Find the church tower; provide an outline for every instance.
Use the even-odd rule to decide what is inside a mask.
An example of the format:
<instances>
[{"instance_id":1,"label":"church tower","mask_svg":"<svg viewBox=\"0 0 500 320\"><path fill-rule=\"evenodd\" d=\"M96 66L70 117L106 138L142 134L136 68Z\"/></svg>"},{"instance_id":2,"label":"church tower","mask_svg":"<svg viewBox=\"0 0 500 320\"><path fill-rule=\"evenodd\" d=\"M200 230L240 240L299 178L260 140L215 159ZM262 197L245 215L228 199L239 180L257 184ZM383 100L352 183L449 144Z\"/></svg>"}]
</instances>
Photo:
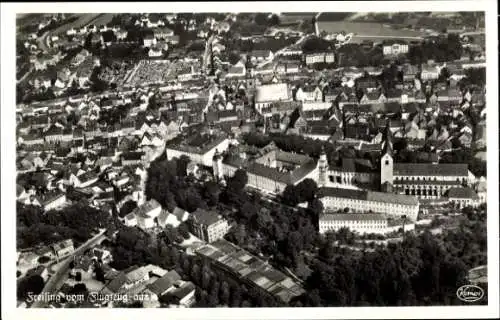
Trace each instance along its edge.
<instances>
[{"instance_id":1,"label":"church tower","mask_svg":"<svg viewBox=\"0 0 500 320\"><path fill-rule=\"evenodd\" d=\"M220 181L223 179L222 160L222 155L218 152L217 148L213 157L212 167L213 165L213 173L216 180L216 181Z\"/></svg>"},{"instance_id":2,"label":"church tower","mask_svg":"<svg viewBox=\"0 0 500 320\"><path fill-rule=\"evenodd\" d=\"M318 181L318 185L323 188L326 184L327 180L328 162L326 153L324 149L324 147L322 147L322 148L318 163L318 174L319 172Z\"/></svg>"},{"instance_id":3,"label":"church tower","mask_svg":"<svg viewBox=\"0 0 500 320\"><path fill-rule=\"evenodd\" d=\"M384 132L382 144L381 163L380 180L381 178L381 190L384 192L392 192L393 186L393 139L392 134L390 130L389 124L387 124Z\"/></svg>"}]
</instances>

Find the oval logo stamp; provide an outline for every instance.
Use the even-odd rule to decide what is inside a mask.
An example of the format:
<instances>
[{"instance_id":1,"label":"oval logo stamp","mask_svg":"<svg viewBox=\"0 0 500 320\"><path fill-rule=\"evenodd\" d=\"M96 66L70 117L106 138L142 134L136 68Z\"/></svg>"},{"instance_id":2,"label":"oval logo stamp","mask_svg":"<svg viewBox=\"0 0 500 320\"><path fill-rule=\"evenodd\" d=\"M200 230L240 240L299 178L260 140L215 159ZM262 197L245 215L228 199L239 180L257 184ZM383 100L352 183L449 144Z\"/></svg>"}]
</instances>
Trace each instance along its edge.
<instances>
[{"instance_id":1,"label":"oval logo stamp","mask_svg":"<svg viewBox=\"0 0 500 320\"><path fill-rule=\"evenodd\" d=\"M465 302L475 302L481 300L484 296L484 291L481 287L474 285L464 285L457 289L457 290L456 294L459 299Z\"/></svg>"}]
</instances>

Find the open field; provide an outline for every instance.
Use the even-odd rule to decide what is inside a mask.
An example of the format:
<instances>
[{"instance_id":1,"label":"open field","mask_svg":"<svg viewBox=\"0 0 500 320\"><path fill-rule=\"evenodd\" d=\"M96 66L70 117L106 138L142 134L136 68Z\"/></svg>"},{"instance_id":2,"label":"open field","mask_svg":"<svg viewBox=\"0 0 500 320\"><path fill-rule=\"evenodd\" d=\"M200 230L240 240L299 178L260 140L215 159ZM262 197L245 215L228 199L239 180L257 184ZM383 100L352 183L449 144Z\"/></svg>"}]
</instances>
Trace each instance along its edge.
<instances>
[{"instance_id":1,"label":"open field","mask_svg":"<svg viewBox=\"0 0 500 320\"><path fill-rule=\"evenodd\" d=\"M90 23L97 25L95 26L98 26L105 25L110 22L115 14L111 13L104 13L106 14L101 14Z\"/></svg>"},{"instance_id":2,"label":"open field","mask_svg":"<svg viewBox=\"0 0 500 320\"><path fill-rule=\"evenodd\" d=\"M319 31L324 31L331 33L341 32L352 33L357 36L376 37L388 37L395 38L399 37L403 38L408 37L422 37L426 34L420 31L405 29L395 29L381 23L367 22L336 21L321 21L317 23Z\"/></svg>"}]
</instances>

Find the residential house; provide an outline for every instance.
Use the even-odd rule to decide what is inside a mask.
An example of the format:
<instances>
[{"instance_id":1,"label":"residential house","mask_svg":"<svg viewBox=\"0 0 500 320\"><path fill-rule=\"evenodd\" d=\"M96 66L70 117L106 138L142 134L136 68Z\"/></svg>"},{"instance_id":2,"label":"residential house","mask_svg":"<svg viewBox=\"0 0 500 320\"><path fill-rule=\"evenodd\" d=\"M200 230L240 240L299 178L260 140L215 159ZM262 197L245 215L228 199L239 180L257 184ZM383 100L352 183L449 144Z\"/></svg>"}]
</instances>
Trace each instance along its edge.
<instances>
[{"instance_id":1,"label":"residential house","mask_svg":"<svg viewBox=\"0 0 500 320\"><path fill-rule=\"evenodd\" d=\"M424 81L435 80L439 78L439 71L436 67L428 65L422 65L421 70L421 74L420 78Z\"/></svg>"},{"instance_id":2,"label":"residential house","mask_svg":"<svg viewBox=\"0 0 500 320\"><path fill-rule=\"evenodd\" d=\"M409 47L407 43L402 41L386 41L382 44L383 48L383 52L384 56L392 56L397 55L404 54L408 53L409 49Z\"/></svg>"},{"instance_id":3,"label":"residential house","mask_svg":"<svg viewBox=\"0 0 500 320\"><path fill-rule=\"evenodd\" d=\"M188 220L189 225L192 233L196 235L199 238L207 242L212 242L219 239L223 238L228 231L230 227L227 220L220 215L213 211L209 211L198 208L196 211L191 214Z\"/></svg>"},{"instance_id":4,"label":"residential house","mask_svg":"<svg viewBox=\"0 0 500 320\"><path fill-rule=\"evenodd\" d=\"M318 86L310 85L306 85L298 88L296 94L296 100L299 101L323 101L323 94L322 89Z\"/></svg>"},{"instance_id":5,"label":"residential house","mask_svg":"<svg viewBox=\"0 0 500 320\"><path fill-rule=\"evenodd\" d=\"M73 253L75 250L73 245L73 241L71 239L67 239L54 244L52 246L53 249L57 258L59 259L64 258L69 255Z\"/></svg>"}]
</instances>

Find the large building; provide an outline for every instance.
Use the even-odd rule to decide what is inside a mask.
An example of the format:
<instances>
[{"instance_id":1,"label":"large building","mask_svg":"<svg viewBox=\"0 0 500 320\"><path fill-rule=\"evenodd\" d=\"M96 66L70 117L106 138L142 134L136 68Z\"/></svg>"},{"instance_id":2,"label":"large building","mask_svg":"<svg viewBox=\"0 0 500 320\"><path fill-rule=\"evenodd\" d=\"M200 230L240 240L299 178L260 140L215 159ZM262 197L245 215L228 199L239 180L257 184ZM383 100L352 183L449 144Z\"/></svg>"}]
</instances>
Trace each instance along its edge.
<instances>
[{"instance_id":1,"label":"large building","mask_svg":"<svg viewBox=\"0 0 500 320\"><path fill-rule=\"evenodd\" d=\"M212 262L213 266L225 272L233 277L237 280L254 288L265 294L272 296L287 304L292 298L302 295L304 291L300 284L280 271L275 269L270 265L257 257L235 245L223 239L213 243L202 246L196 249L196 254Z\"/></svg>"},{"instance_id":2,"label":"large building","mask_svg":"<svg viewBox=\"0 0 500 320\"><path fill-rule=\"evenodd\" d=\"M228 231L230 227L227 220L220 215L213 211L207 211L199 208L191 214L187 221L191 231L196 236L204 241L209 243L223 238Z\"/></svg>"},{"instance_id":3,"label":"large building","mask_svg":"<svg viewBox=\"0 0 500 320\"><path fill-rule=\"evenodd\" d=\"M167 145L166 148L166 153L169 160L175 157L188 156L193 163L211 167L213 158L216 151L223 152L229 147L229 139L223 134L214 135L208 134L198 134L188 138L183 137L179 143Z\"/></svg>"},{"instance_id":4,"label":"large building","mask_svg":"<svg viewBox=\"0 0 500 320\"><path fill-rule=\"evenodd\" d=\"M408 53L409 49L409 47L407 43L403 41L387 41L383 43L383 54L386 56L395 56Z\"/></svg>"},{"instance_id":5,"label":"large building","mask_svg":"<svg viewBox=\"0 0 500 320\"><path fill-rule=\"evenodd\" d=\"M243 169L247 172L248 178L248 186L273 194L281 193L287 185L295 185L308 178L318 181L318 166L316 160L305 155L285 152L276 148L274 144L263 148L263 152L257 157L250 159L245 153L225 155L224 159L220 158L214 159L214 171L220 180L226 176L232 176L239 169Z\"/></svg>"},{"instance_id":6,"label":"large building","mask_svg":"<svg viewBox=\"0 0 500 320\"><path fill-rule=\"evenodd\" d=\"M260 85L256 88L255 101L255 106L258 111L262 113L262 109L269 107L272 103L277 102L287 102L293 100L292 95L291 89L287 83L275 83L271 84Z\"/></svg>"},{"instance_id":7,"label":"large building","mask_svg":"<svg viewBox=\"0 0 500 320\"><path fill-rule=\"evenodd\" d=\"M390 193L360 190L353 190L337 188L321 188L318 194L318 197L322 203L326 211L339 211L347 208L351 211L362 213L372 212L385 214L392 217L401 217L406 216L406 218L416 222L419 210L419 202L417 197Z\"/></svg>"},{"instance_id":8,"label":"large building","mask_svg":"<svg viewBox=\"0 0 500 320\"><path fill-rule=\"evenodd\" d=\"M325 63L329 64L334 62L335 60L335 56L333 52L319 52L315 53L305 54L305 61L306 65L312 65L318 63Z\"/></svg>"},{"instance_id":9,"label":"large building","mask_svg":"<svg viewBox=\"0 0 500 320\"><path fill-rule=\"evenodd\" d=\"M384 133L382 145L382 155L380 167L380 181L382 191L389 192L393 192L425 199L436 199L444 197L446 192L451 188L455 188L472 185L475 181L475 176L468 169L468 164L454 163L394 163L392 143L393 137L388 126Z\"/></svg>"},{"instance_id":10,"label":"large building","mask_svg":"<svg viewBox=\"0 0 500 320\"><path fill-rule=\"evenodd\" d=\"M368 233L385 234L388 226L387 217L383 214L374 213L368 214L361 214L341 213L339 214L324 214L319 219L319 232L322 234L331 231L337 231L342 228L347 228L360 234Z\"/></svg>"}]
</instances>

